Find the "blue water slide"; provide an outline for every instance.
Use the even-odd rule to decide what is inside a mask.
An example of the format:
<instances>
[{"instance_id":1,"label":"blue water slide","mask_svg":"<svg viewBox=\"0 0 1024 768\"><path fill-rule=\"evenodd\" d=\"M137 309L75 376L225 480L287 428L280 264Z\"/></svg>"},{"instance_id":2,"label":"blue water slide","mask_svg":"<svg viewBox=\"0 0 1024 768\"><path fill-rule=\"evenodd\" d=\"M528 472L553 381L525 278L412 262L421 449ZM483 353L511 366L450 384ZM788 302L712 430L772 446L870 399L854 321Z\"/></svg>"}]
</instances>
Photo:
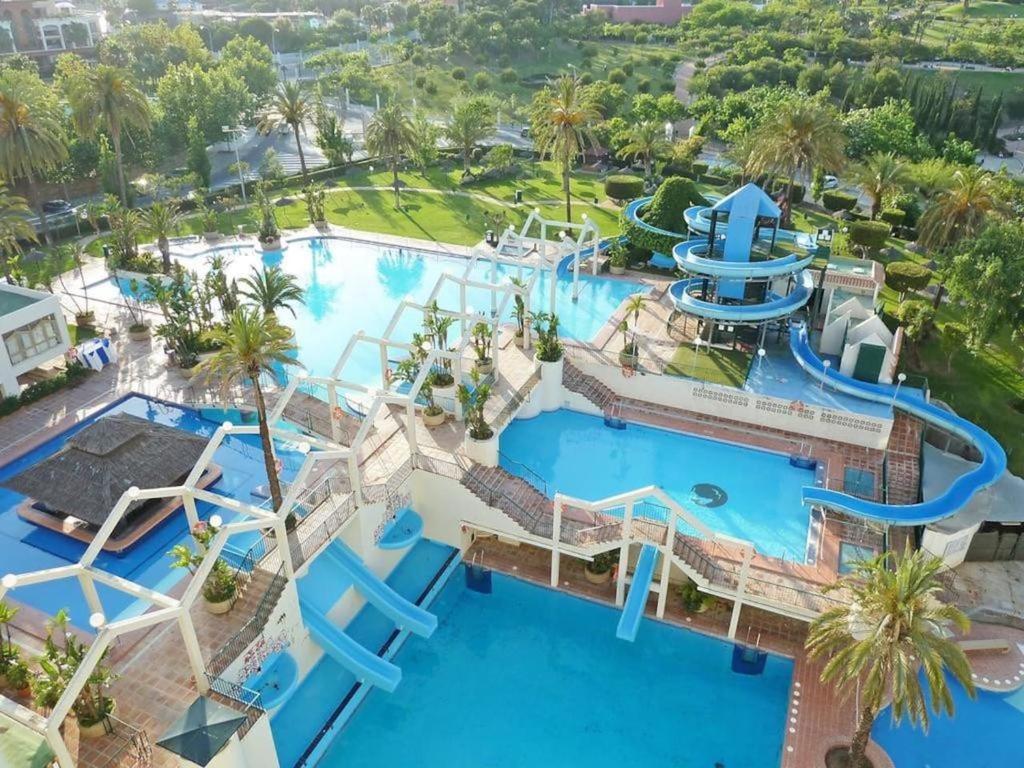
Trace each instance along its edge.
<instances>
[{"instance_id":1,"label":"blue water slide","mask_svg":"<svg viewBox=\"0 0 1024 768\"><path fill-rule=\"evenodd\" d=\"M685 233L680 233L674 232L653 226L640 218L641 213L653 199L653 195L634 200L628 204L623 213L627 220L646 230L654 233L672 238L678 238L680 241L688 239L689 235Z\"/></svg>"},{"instance_id":2,"label":"blue water slide","mask_svg":"<svg viewBox=\"0 0 1024 768\"><path fill-rule=\"evenodd\" d=\"M616 632L617 638L633 642L637 635L640 621L643 616L649 594L658 552L657 548L650 544L644 544L635 567L630 588Z\"/></svg>"},{"instance_id":3,"label":"blue water slide","mask_svg":"<svg viewBox=\"0 0 1024 768\"><path fill-rule=\"evenodd\" d=\"M692 294L702 287L705 278L700 277L688 278L674 282L668 288L676 309L688 314L719 321L742 323L743 322L758 322L788 316L805 305L810 298L814 288L814 279L811 271L803 270L797 277L797 284L792 291L784 296L774 293L769 293L766 301L754 304L720 304L699 299Z\"/></svg>"},{"instance_id":4,"label":"blue water slide","mask_svg":"<svg viewBox=\"0 0 1024 768\"><path fill-rule=\"evenodd\" d=\"M423 637L429 637L437 627L437 620L436 616L411 602L397 592L385 582L376 576L352 550L340 541L335 541L326 548L325 553L349 578L366 600L395 623L399 628L408 630Z\"/></svg>"},{"instance_id":5,"label":"blue water slide","mask_svg":"<svg viewBox=\"0 0 1024 768\"><path fill-rule=\"evenodd\" d=\"M704 238L682 242L673 247L672 256L677 265L686 272L715 277L735 279L765 279L784 276L798 272L809 266L814 260L813 253L802 257L793 253L777 258L754 262L744 262L728 261L718 258L707 258L708 244Z\"/></svg>"},{"instance_id":6,"label":"blue water slide","mask_svg":"<svg viewBox=\"0 0 1024 768\"><path fill-rule=\"evenodd\" d=\"M389 692L394 691L401 679L402 674L400 669L390 662L378 656L357 642L329 620L321 611L307 601L300 599L300 606L303 619L313 638L331 658L353 674L358 680L367 682Z\"/></svg>"},{"instance_id":7,"label":"blue water slide","mask_svg":"<svg viewBox=\"0 0 1024 768\"><path fill-rule=\"evenodd\" d=\"M1006 469L1006 455L1002 447L988 432L955 414L927 402L915 391L888 385L862 382L825 367L811 348L805 325L794 325L790 332L791 351L798 364L810 375L832 389L866 400L889 404L938 428L949 432L973 445L982 456L982 461L975 468L959 477L939 496L917 504L892 505L866 500L833 490L806 486L802 492L804 503L814 504L893 525L923 525L946 518L958 512L978 493L998 481Z\"/></svg>"},{"instance_id":8,"label":"blue water slide","mask_svg":"<svg viewBox=\"0 0 1024 768\"><path fill-rule=\"evenodd\" d=\"M712 207L701 205L694 205L685 210L683 216L688 228L697 234L706 235L710 233L711 215ZM813 235L804 232L782 229L778 229L774 235L775 242L790 242L809 250L814 250L817 246ZM720 215L715 228L716 234L723 235L728 231L728 218ZM764 229L760 235L760 239L765 240L772 239L771 229ZM707 196L709 200L716 201L718 196Z\"/></svg>"}]
</instances>

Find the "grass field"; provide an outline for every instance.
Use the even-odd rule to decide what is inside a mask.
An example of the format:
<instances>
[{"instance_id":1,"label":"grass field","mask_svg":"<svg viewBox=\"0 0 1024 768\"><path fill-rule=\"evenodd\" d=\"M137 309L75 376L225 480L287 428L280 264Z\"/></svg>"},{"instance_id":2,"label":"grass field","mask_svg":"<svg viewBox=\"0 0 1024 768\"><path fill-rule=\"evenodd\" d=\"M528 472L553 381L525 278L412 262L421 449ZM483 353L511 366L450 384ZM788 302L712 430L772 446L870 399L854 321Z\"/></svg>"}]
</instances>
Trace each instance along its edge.
<instances>
[{"instance_id":1,"label":"grass field","mask_svg":"<svg viewBox=\"0 0 1024 768\"><path fill-rule=\"evenodd\" d=\"M962 3L951 4L940 11L941 15L959 18L966 17L970 19L1015 18L1024 18L1024 9L1021 5L990 0L979 0L975 2L969 2L965 11Z\"/></svg>"},{"instance_id":2,"label":"grass field","mask_svg":"<svg viewBox=\"0 0 1024 768\"><path fill-rule=\"evenodd\" d=\"M741 350L734 350L711 348L696 353L692 344L682 344L677 348L665 369L666 375L684 376L733 387L741 387L745 382L752 355Z\"/></svg>"},{"instance_id":3,"label":"grass field","mask_svg":"<svg viewBox=\"0 0 1024 768\"><path fill-rule=\"evenodd\" d=\"M956 81L958 88L962 91L974 91L980 87L986 96L993 96L997 93L1006 93L1024 87L1024 73L1014 72L996 72L969 70L925 70L915 69L914 74L918 76L940 78L948 82Z\"/></svg>"}]
</instances>

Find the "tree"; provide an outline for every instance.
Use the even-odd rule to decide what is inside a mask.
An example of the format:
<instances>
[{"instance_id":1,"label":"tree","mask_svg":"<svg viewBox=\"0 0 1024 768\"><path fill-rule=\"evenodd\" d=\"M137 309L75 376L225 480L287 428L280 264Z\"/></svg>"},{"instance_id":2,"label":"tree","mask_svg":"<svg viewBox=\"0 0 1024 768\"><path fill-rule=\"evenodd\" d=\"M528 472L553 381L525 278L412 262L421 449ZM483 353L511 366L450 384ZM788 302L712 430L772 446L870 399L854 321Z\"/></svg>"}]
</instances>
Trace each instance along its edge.
<instances>
[{"instance_id":1,"label":"tree","mask_svg":"<svg viewBox=\"0 0 1024 768\"><path fill-rule=\"evenodd\" d=\"M970 330L968 326L962 323L948 322L941 328L940 337L940 343L943 350L946 355L946 370L947 374L951 372L953 359L956 353L965 347L969 340L970 336Z\"/></svg>"},{"instance_id":2,"label":"tree","mask_svg":"<svg viewBox=\"0 0 1024 768\"><path fill-rule=\"evenodd\" d=\"M917 292L927 287L932 275L931 270L914 262L905 260L888 263L885 268L885 284L898 293L899 301L903 302L907 292Z\"/></svg>"},{"instance_id":3,"label":"tree","mask_svg":"<svg viewBox=\"0 0 1024 768\"><path fill-rule=\"evenodd\" d=\"M188 122L186 144L187 148L186 161L186 166L189 172L195 176L200 186L209 188L211 180L211 164L207 152L205 139L196 117L193 116Z\"/></svg>"},{"instance_id":4,"label":"tree","mask_svg":"<svg viewBox=\"0 0 1024 768\"><path fill-rule=\"evenodd\" d=\"M493 135L496 128L496 114L491 100L483 97L474 97L459 100L453 105L451 115L444 131L445 138L461 151L463 163L463 177L471 175L471 165L473 153L478 144Z\"/></svg>"},{"instance_id":5,"label":"tree","mask_svg":"<svg viewBox=\"0 0 1024 768\"><path fill-rule=\"evenodd\" d=\"M248 299L267 316L275 317L277 310L286 309L296 316L292 303L304 303L303 290L298 284L295 277L285 272L277 266L265 266L261 269L253 267L251 276L240 278L239 294Z\"/></svg>"},{"instance_id":6,"label":"tree","mask_svg":"<svg viewBox=\"0 0 1024 768\"><path fill-rule=\"evenodd\" d=\"M315 140L318 147L332 166L340 165L350 162L355 149L353 140L343 132L343 123L320 103L317 107L315 118L316 134Z\"/></svg>"},{"instance_id":7,"label":"tree","mask_svg":"<svg viewBox=\"0 0 1024 768\"><path fill-rule=\"evenodd\" d=\"M298 82L279 83L271 96L268 110L261 122L261 130L269 132L283 125L290 126L294 134L303 180L309 180L301 138L305 123L314 117L314 105Z\"/></svg>"},{"instance_id":8,"label":"tree","mask_svg":"<svg viewBox=\"0 0 1024 768\"><path fill-rule=\"evenodd\" d=\"M850 747L851 768L866 766L865 751L873 724L885 703L891 700L892 718L899 723L906 716L912 723L927 726L930 712L953 714L953 703L946 672L973 696L975 691L967 658L958 643L946 634L951 627L965 634L971 623L959 609L940 600L944 588L938 577L943 566L941 560L921 550L907 551L893 563L891 551L855 565L854 571L835 585L849 592L852 600L827 611L812 622L806 645L812 658L826 660L821 676L822 681L832 683L848 696L856 692L860 708L858 722Z\"/></svg>"},{"instance_id":9,"label":"tree","mask_svg":"<svg viewBox=\"0 0 1024 768\"><path fill-rule=\"evenodd\" d=\"M619 150L618 154L625 158L634 158L642 161L644 169L645 178L650 179L652 175L654 157L667 150L669 145L664 135L664 129L660 124L653 121L643 121L631 127L629 142Z\"/></svg>"},{"instance_id":10,"label":"tree","mask_svg":"<svg viewBox=\"0 0 1024 768\"><path fill-rule=\"evenodd\" d=\"M182 217L179 205L174 201L155 201L142 215L142 225L156 240L162 259L162 270L165 275L169 275L171 271L171 261L169 240L177 231L182 221Z\"/></svg>"},{"instance_id":11,"label":"tree","mask_svg":"<svg viewBox=\"0 0 1024 768\"><path fill-rule=\"evenodd\" d=\"M920 300L908 300L901 303L897 308L896 315L903 328L911 350L915 358L918 358L920 345L928 336L934 327L935 311L930 303Z\"/></svg>"},{"instance_id":12,"label":"tree","mask_svg":"<svg viewBox=\"0 0 1024 768\"><path fill-rule=\"evenodd\" d=\"M747 171L752 176L784 174L788 181L785 196L786 201L791 204L798 174L811 174L818 164L832 170L839 170L845 162L845 136L832 108L810 101L798 99L783 102L774 116L763 123L753 134ZM787 204L784 219L788 223L790 206Z\"/></svg>"},{"instance_id":13,"label":"tree","mask_svg":"<svg viewBox=\"0 0 1024 768\"><path fill-rule=\"evenodd\" d=\"M392 173L396 209L400 208L400 184L398 170L401 157L406 154L413 154L416 146L416 137L409 117L399 103L391 102L375 112L368 123L365 132L365 142L367 151L370 155L385 159Z\"/></svg>"},{"instance_id":14,"label":"tree","mask_svg":"<svg viewBox=\"0 0 1024 768\"><path fill-rule=\"evenodd\" d=\"M182 147L190 121L196 120L206 143L224 140L223 125L233 126L254 107L254 101L241 76L222 66L206 68L190 64L181 64L170 68L157 84L156 91L161 113L160 127L169 146Z\"/></svg>"},{"instance_id":15,"label":"tree","mask_svg":"<svg viewBox=\"0 0 1024 768\"><path fill-rule=\"evenodd\" d=\"M19 196L10 193L6 185L0 184L0 267L7 281L11 283L10 268L10 260L21 253L21 241L32 242L36 240L36 233L28 219L30 211L24 199Z\"/></svg>"},{"instance_id":16,"label":"tree","mask_svg":"<svg viewBox=\"0 0 1024 768\"><path fill-rule=\"evenodd\" d=\"M71 84L69 98L78 132L84 136L92 135L101 127L105 128L110 137L116 161L121 203L128 206L127 187L124 170L122 141L124 130L149 131L151 121L151 114L148 100L127 71L110 65L99 64L90 68L83 79Z\"/></svg>"},{"instance_id":17,"label":"tree","mask_svg":"<svg viewBox=\"0 0 1024 768\"><path fill-rule=\"evenodd\" d=\"M443 132L443 128L429 118L427 114L421 110L417 110L416 114L411 119L411 123L413 138L413 148L411 152L411 157L415 165L423 172L437 161L439 154L438 144Z\"/></svg>"},{"instance_id":18,"label":"tree","mask_svg":"<svg viewBox=\"0 0 1024 768\"><path fill-rule=\"evenodd\" d=\"M244 381L250 384L255 402L265 466L272 503L275 510L280 510L283 499L267 416L267 410L260 379L263 374L275 374L282 366L298 365L295 355L297 348L291 341L291 331L278 323L272 315L266 315L257 307L240 307L232 313L225 326L207 332L207 339L219 349L213 356L201 364L200 376L219 379L223 390L227 392L234 386Z\"/></svg>"},{"instance_id":19,"label":"tree","mask_svg":"<svg viewBox=\"0 0 1024 768\"><path fill-rule=\"evenodd\" d=\"M1002 207L992 175L974 167L957 169L953 174L951 187L939 192L920 218L918 225L918 243L925 248L936 251L946 250L963 239L975 236L980 230L991 213L1001 211Z\"/></svg>"},{"instance_id":20,"label":"tree","mask_svg":"<svg viewBox=\"0 0 1024 768\"><path fill-rule=\"evenodd\" d=\"M277 84L278 78L272 51L265 44L249 36L236 36L229 40L220 53L219 67L232 76L242 81L256 105L262 104L269 96Z\"/></svg>"},{"instance_id":21,"label":"tree","mask_svg":"<svg viewBox=\"0 0 1024 768\"><path fill-rule=\"evenodd\" d=\"M37 181L39 175L55 167L68 157L59 105L51 90L32 72L8 70L0 74L0 175L7 180L25 179L32 202L38 209L41 228L45 238L49 240L47 217L38 200Z\"/></svg>"},{"instance_id":22,"label":"tree","mask_svg":"<svg viewBox=\"0 0 1024 768\"><path fill-rule=\"evenodd\" d=\"M531 127L537 152L554 160L560 166L566 206L566 220L571 222L571 172L575 161L583 156L588 148L594 147L593 128L600 116L590 101L584 87L577 76L564 75L549 84L536 95L531 106Z\"/></svg>"},{"instance_id":23,"label":"tree","mask_svg":"<svg viewBox=\"0 0 1024 768\"><path fill-rule=\"evenodd\" d=\"M904 189L907 179L907 165L890 152L888 153L876 153L870 156L861 164L854 167L852 179L863 191L871 201L870 216L872 220L877 218L885 198Z\"/></svg>"},{"instance_id":24,"label":"tree","mask_svg":"<svg viewBox=\"0 0 1024 768\"><path fill-rule=\"evenodd\" d=\"M944 272L947 285L952 296L960 302L969 321L971 346L977 347L1001 329L1008 329L1017 337L1024 328L1024 223L1016 221L993 220L976 237L962 240L952 253Z\"/></svg>"},{"instance_id":25,"label":"tree","mask_svg":"<svg viewBox=\"0 0 1024 768\"><path fill-rule=\"evenodd\" d=\"M913 110L909 102L889 100L880 106L853 110L842 117L843 127L848 139L846 149L848 155L855 160L864 158L879 152L889 152L917 161L925 159L933 153L926 138L920 133L914 120Z\"/></svg>"}]
</instances>

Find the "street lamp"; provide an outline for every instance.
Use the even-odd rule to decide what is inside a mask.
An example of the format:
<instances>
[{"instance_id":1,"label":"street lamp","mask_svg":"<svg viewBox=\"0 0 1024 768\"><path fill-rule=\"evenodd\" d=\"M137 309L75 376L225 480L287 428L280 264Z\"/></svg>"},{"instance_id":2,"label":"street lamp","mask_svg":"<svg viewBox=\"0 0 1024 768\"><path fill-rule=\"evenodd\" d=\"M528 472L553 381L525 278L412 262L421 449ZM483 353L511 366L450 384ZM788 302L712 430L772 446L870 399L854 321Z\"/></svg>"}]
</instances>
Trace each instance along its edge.
<instances>
[{"instance_id":1,"label":"street lamp","mask_svg":"<svg viewBox=\"0 0 1024 768\"><path fill-rule=\"evenodd\" d=\"M239 177L243 205L247 203L247 198L245 180L241 164L238 145L236 135L245 133L245 128L241 126L227 126L222 126L222 133L230 135L232 144L236 155L236 167Z\"/></svg>"},{"instance_id":2,"label":"street lamp","mask_svg":"<svg viewBox=\"0 0 1024 768\"><path fill-rule=\"evenodd\" d=\"M701 344L702 344L702 339L698 336L693 339L694 347L694 354L691 369L692 374L696 377L696 368L697 358Z\"/></svg>"},{"instance_id":3,"label":"street lamp","mask_svg":"<svg viewBox=\"0 0 1024 768\"><path fill-rule=\"evenodd\" d=\"M760 367L766 355L766 351L764 347L759 347L757 351L758 361L758 367Z\"/></svg>"},{"instance_id":4,"label":"street lamp","mask_svg":"<svg viewBox=\"0 0 1024 768\"><path fill-rule=\"evenodd\" d=\"M831 366L831 360L823 360L823 376L822 380L820 384L820 389L823 390L824 385L827 378L828 373Z\"/></svg>"},{"instance_id":5,"label":"street lamp","mask_svg":"<svg viewBox=\"0 0 1024 768\"><path fill-rule=\"evenodd\" d=\"M897 375L897 385L894 392L892 402L895 402L899 394L900 388L907 378L907 373L902 372Z\"/></svg>"}]
</instances>

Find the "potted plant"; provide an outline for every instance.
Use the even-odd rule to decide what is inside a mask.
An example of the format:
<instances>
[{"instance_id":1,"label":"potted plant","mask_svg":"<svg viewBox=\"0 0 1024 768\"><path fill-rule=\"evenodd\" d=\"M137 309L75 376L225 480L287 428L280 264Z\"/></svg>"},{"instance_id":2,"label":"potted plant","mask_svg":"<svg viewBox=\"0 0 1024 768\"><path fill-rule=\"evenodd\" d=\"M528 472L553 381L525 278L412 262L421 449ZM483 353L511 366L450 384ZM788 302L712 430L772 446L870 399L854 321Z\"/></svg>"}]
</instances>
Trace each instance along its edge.
<instances>
[{"instance_id":1,"label":"potted plant","mask_svg":"<svg viewBox=\"0 0 1024 768\"><path fill-rule=\"evenodd\" d=\"M412 385L418 378L427 354L425 346L426 342L423 336L417 333L413 335L412 344L413 350L409 357L403 360L398 364L395 374L398 379ZM433 374L428 374L423 380L419 393L425 404L421 412L421 417L425 426L430 427L440 426L446 419L446 412L436 403L433 385Z\"/></svg>"},{"instance_id":2,"label":"potted plant","mask_svg":"<svg viewBox=\"0 0 1024 768\"><path fill-rule=\"evenodd\" d=\"M493 341L492 328L488 323L479 322L471 329L472 341L476 356L475 370L484 376L493 372L493 360L491 356L491 349Z\"/></svg>"},{"instance_id":3,"label":"potted plant","mask_svg":"<svg viewBox=\"0 0 1024 768\"><path fill-rule=\"evenodd\" d=\"M563 404L562 383L563 361L563 346L558 335L558 318L554 313L539 312L531 314L531 322L536 335L535 347L536 357L540 364L541 371L540 394L540 408L545 411L558 410Z\"/></svg>"},{"instance_id":4,"label":"potted plant","mask_svg":"<svg viewBox=\"0 0 1024 768\"><path fill-rule=\"evenodd\" d=\"M308 216L311 224L319 230L323 230L327 225L325 206L325 193L323 185L316 183L310 183L304 191L304 197Z\"/></svg>"},{"instance_id":5,"label":"potted plant","mask_svg":"<svg viewBox=\"0 0 1024 768\"><path fill-rule=\"evenodd\" d=\"M51 710L58 702L90 649L68 630L68 614L62 608L49 623L43 654L38 660L40 670L31 686L36 706ZM116 702L107 693L107 689L116 676L104 663L110 648L107 648L95 666L73 704L71 710L77 720L81 738L96 738L107 732L107 719L116 710Z\"/></svg>"},{"instance_id":6,"label":"potted plant","mask_svg":"<svg viewBox=\"0 0 1024 768\"><path fill-rule=\"evenodd\" d=\"M692 580L687 579L684 583L679 586L678 593L684 609L689 612L698 613L704 613L714 602L715 598L711 595L701 592Z\"/></svg>"},{"instance_id":7,"label":"potted plant","mask_svg":"<svg viewBox=\"0 0 1024 768\"><path fill-rule=\"evenodd\" d=\"M457 391L457 398L462 406L467 429L463 447L470 459L486 467L498 466L498 439L493 429L487 422L485 416L485 407L490 395L490 385L480 383L481 376L479 370L474 369L471 375L473 386L472 390L464 384L460 384Z\"/></svg>"},{"instance_id":8,"label":"potted plant","mask_svg":"<svg viewBox=\"0 0 1024 768\"><path fill-rule=\"evenodd\" d=\"M237 581L228 563L218 556L205 582L202 591L207 611L213 614L223 614L228 612L233 605L237 592ZM204 522L200 522L193 527L191 534L196 544L196 550L185 544L176 545L168 554L173 558L171 567L184 568L194 575L205 558L209 544L217 531L216 527Z\"/></svg>"},{"instance_id":9,"label":"potted plant","mask_svg":"<svg viewBox=\"0 0 1024 768\"><path fill-rule=\"evenodd\" d=\"M258 238L264 253L281 251L281 237L276 218L276 212L267 192L265 185L261 183L256 186L255 197L260 219Z\"/></svg>"},{"instance_id":10,"label":"potted plant","mask_svg":"<svg viewBox=\"0 0 1024 768\"><path fill-rule=\"evenodd\" d=\"M129 292L123 297L129 318L128 336L132 341L142 341L150 339L150 327L146 318L140 293L141 287L137 279L133 278L129 282Z\"/></svg>"},{"instance_id":11,"label":"potted plant","mask_svg":"<svg viewBox=\"0 0 1024 768\"><path fill-rule=\"evenodd\" d=\"M617 243L610 249L609 258L609 270L612 275L624 275L628 263L628 254L626 249L621 243Z\"/></svg>"},{"instance_id":12,"label":"potted plant","mask_svg":"<svg viewBox=\"0 0 1024 768\"><path fill-rule=\"evenodd\" d=\"M202 203L198 209L200 223L203 234L203 238L209 243L213 243L221 239L221 235L218 228L219 224L218 215L215 209Z\"/></svg>"},{"instance_id":13,"label":"potted plant","mask_svg":"<svg viewBox=\"0 0 1024 768\"><path fill-rule=\"evenodd\" d=\"M521 340L525 333L526 316L525 301L521 294L517 293L513 296L514 303L513 316L516 322L516 339ZM517 277L511 277L511 283L519 288L524 289L525 285L524 281Z\"/></svg>"},{"instance_id":14,"label":"potted plant","mask_svg":"<svg viewBox=\"0 0 1024 768\"><path fill-rule=\"evenodd\" d=\"M615 549L595 555L592 561L587 562L584 569L584 574L587 581L593 584L602 584L606 583L610 580L613 568L616 566L618 559L618 553Z\"/></svg>"},{"instance_id":15,"label":"potted plant","mask_svg":"<svg viewBox=\"0 0 1024 768\"><path fill-rule=\"evenodd\" d=\"M28 699L31 695L32 691L31 686L31 673L29 667L23 660L19 658L10 666L6 672L7 687L14 692L17 697L23 699Z\"/></svg>"},{"instance_id":16,"label":"potted plant","mask_svg":"<svg viewBox=\"0 0 1024 768\"><path fill-rule=\"evenodd\" d=\"M5 602L0 601L0 687L7 685L9 681L8 675L13 666L20 661L20 652L17 646L13 643L10 632L10 623L18 613L18 608L10 606Z\"/></svg>"},{"instance_id":17,"label":"potted plant","mask_svg":"<svg viewBox=\"0 0 1024 768\"><path fill-rule=\"evenodd\" d=\"M640 294L634 294L628 301L626 307L626 317L617 325L617 330L623 334L624 345L619 354L620 364L625 368L636 368L639 362L639 345L637 341L638 320L641 312L646 302L646 298ZM628 319L632 315L633 323L631 329Z\"/></svg>"},{"instance_id":18,"label":"potted plant","mask_svg":"<svg viewBox=\"0 0 1024 768\"><path fill-rule=\"evenodd\" d=\"M424 332L422 344L425 358L428 346L443 352L448 350L448 334L455 321L454 317L442 314L435 300L425 313L424 322ZM447 398L454 397L456 384L452 370L452 360L443 357L434 367L432 374L432 388L435 396Z\"/></svg>"}]
</instances>

